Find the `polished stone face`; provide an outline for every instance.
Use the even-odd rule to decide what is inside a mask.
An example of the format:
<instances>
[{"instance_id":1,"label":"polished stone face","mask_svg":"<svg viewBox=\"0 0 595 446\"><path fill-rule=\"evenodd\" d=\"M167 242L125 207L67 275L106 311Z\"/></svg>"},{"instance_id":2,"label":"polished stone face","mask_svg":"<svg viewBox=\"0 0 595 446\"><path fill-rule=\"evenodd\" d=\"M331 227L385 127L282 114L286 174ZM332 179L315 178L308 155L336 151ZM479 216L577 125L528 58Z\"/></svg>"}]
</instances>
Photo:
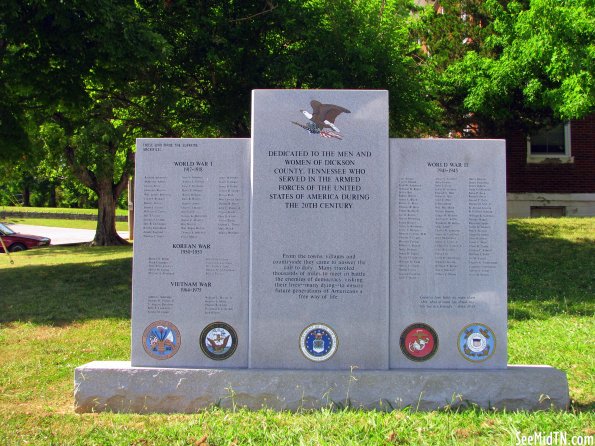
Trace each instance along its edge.
<instances>
[{"instance_id":1,"label":"polished stone face","mask_svg":"<svg viewBox=\"0 0 595 446\"><path fill-rule=\"evenodd\" d=\"M391 139L390 144L390 241L391 250L390 299L390 368L419 368L486 369L505 368L507 364L507 288L505 154L504 140L489 140Z\"/></svg>"},{"instance_id":2,"label":"polished stone face","mask_svg":"<svg viewBox=\"0 0 595 446\"><path fill-rule=\"evenodd\" d=\"M168 367L248 367L248 326L249 156L249 139L138 139L137 144L135 184L135 224L133 280L132 335L132 365Z\"/></svg>"},{"instance_id":3,"label":"polished stone face","mask_svg":"<svg viewBox=\"0 0 595 446\"><path fill-rule=\"evenodd\" d=\"M388 362L388 95L385 91L277 90L255 90L253 94L252 145L251 273L250 304L250 368L333 369L387 369Z\"/></svg>"}]
</instances>

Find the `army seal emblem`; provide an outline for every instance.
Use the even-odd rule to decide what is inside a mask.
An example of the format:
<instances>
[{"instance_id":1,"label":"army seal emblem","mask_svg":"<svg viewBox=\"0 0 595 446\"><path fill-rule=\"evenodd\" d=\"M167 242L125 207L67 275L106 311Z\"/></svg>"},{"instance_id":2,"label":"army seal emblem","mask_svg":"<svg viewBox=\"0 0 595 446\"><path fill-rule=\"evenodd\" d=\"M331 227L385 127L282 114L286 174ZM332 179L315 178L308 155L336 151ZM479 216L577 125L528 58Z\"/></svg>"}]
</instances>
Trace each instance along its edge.
<instances>
[{"instance_id":1,"label":"army seal emblem","mask_svg":"<svg viewBox=\"0 0 595 446\"><path fill-rule=\"evenodd\" d=\"M154 359L163 360L169 359L176 354L180 347L181 343L181 336L177 327L172 323L168 321L156 321L149 325L143 332L142 341L145 352Z\"/></svg>"},{"instance_id":2,"label":"army seal emblem","mask_svg":"<svg viewBox=\"0 0 595 446\"><path fill-rule=\"evenodd\" d=\"M202 331L200 335L200 346L203 353L212 360L225 360L232 356L236 351L238 343L238 337L236 332L232 326L224 322L215 322L206 326Z\"/></svg>"},{"instance_id":3,"label":"army seal emblem","mask_svg":"<svg viewBox=\"0 0 595 446\"><path fill-rule=\"evenodd\" d=\"M408 326L402 333L400 339L400 347L404 355L410 360L418 362L425 361L431 358L436 353L438 346L438 337L436 331L428 325L423 323L416 323Z\"/></svg>"},{"instance_id":4,"label":"army seal emblem","mask_svg":"<svg viewBox=\"0 0 595 446\"><path fill-rule=\"evenodd\" d=\"M483 362L490 358L494 353L496 346L496 339L492 330L486 325L479 323L468 324L460 333L458 341L458 347L459 351L464 358L472 362Z\"/></svg>"},{"instance_id":5,"label":"army seal emblem","mask_svg":"<svg viewBox=\"0 0 595 446\"><path fill-rule=\"evenodd\" d=\"M320 362L328 360L336 353L338 346L338 339L334 330L327 325L320 323L315 323L306 327L302 332L299 339L299 344L302 354L308 359L315 362Z\"/></svg>"}]
</instances>

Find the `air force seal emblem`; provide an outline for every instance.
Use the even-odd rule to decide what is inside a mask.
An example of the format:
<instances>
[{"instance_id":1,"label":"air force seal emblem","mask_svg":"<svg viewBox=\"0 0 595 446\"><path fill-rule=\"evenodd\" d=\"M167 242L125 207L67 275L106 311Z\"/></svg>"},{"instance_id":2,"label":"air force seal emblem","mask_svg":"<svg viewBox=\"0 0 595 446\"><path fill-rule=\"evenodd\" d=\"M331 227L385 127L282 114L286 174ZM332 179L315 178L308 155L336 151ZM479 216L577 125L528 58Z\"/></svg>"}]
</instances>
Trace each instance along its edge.
<instances>
[{"instance_id":1,"label":"air force seal emblem","mask_svg":"<svg viewBox=\"0 0 595 446\"><path fill-rule=\"evenodd\" d=\"M181 344L181 338L179 330L175 325L168 321L156 321L148 326L144 331L142 338L143 346L146 353L154 359L163 360L168 359L175 355L179 349Z\"/></svg>"},{"instance_id":2,"label":"air force seal emblem","mask_svg":"<svg viewBox=\"0 0 595 446\"><path fill-rule=\"evenodd\" d=\"M338 339L333 329L327 325L319 323L308 325L301 333L299 343L302 354L308 359L315 362L321 362L330 359L335 353L338 346Z\"/></svg>"},{"instance_id":3,"label":"air force seal emblem","mask_svg":"<svg viewBox=\"0 0 595 446\"><path fill-rule=\"evenodd\" d=\"M464 358L472 362L483 362L490 358L494 353L496 346L496 339L492 330L486 325L479 323L473 323L463 328L459 335L458 344L459 351Z\"/></svg>"},{"instance_id":4,"label":"air force seal emblem","mask_svg":"<svg viewBox=\"0 0 595 446\"><path fill-rule=\"evenodd\" d=\"M216 360L223 360L227 359L233 355L237 348L238 341L238 337L236 332L231 325L223 322L215 322L206 326L202 331L200 337L200 347L204 354L211 359Z\"/></svg>"}]
</instances>

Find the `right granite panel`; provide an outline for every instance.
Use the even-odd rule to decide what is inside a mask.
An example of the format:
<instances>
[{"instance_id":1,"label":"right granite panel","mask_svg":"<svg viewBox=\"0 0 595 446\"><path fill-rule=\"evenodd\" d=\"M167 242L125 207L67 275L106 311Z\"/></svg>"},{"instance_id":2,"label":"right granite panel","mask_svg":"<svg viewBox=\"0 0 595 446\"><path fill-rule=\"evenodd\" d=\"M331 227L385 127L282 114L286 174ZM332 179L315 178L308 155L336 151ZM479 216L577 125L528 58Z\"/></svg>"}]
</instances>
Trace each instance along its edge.
<instances>
[{"instance_id":1,"label":"right granite panel","mask_svg":"<svg viewBox=\"0 0 595 446\"><path fill-rule=\"evenodd\" d=\"M507 367L507 263L505 142L501 140L390 139L390 368L460 369L502 369Z\"/></svg>"}]
</instances>

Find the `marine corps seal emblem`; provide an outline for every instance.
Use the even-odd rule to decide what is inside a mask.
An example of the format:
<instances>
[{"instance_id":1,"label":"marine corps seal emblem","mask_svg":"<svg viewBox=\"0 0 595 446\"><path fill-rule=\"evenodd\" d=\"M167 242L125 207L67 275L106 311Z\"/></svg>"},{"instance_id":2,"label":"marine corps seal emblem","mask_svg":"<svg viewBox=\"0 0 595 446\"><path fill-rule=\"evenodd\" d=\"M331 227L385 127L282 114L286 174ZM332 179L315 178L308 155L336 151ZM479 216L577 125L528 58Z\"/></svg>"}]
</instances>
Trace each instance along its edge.
<instances>
[{"instance_id":1,"label":"marine corps seal emblem","mask_svg":"<svg viewBox=\"0 0 595 446\"><path fill-rule=\"evenodd\" d=\"M438 337L434 329L426 324L420 323L416 323L408 326L402 333L400 339L400 347L404 355L409 359L418 362L429 360L436 352L438 347Z\"/></svg>"}]
</instances>

